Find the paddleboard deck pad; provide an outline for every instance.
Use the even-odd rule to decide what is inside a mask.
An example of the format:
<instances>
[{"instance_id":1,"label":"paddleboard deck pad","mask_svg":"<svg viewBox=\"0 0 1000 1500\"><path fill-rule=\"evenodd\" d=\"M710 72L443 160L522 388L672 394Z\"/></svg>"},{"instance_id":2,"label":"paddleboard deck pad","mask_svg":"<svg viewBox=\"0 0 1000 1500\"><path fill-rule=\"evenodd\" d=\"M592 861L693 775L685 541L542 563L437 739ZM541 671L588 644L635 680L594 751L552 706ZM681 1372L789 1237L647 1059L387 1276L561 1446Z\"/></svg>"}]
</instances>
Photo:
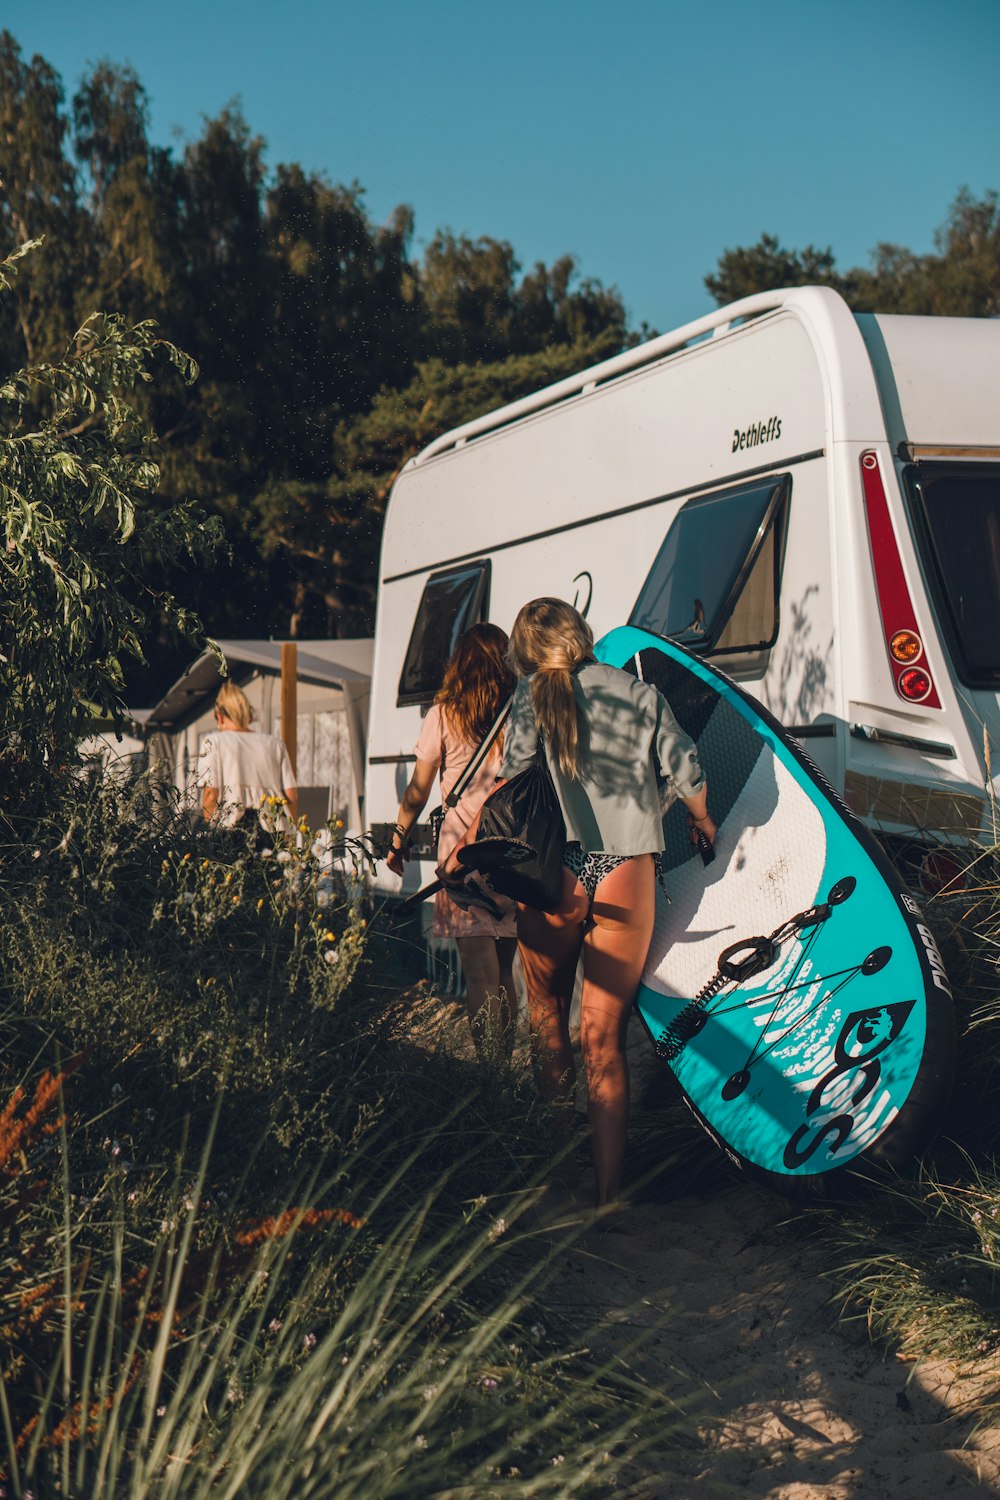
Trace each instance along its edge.
<instances>
[{"instance_id":1,"label":"paddleboard deck pad","mask_svg":"<svg viewBox=\"0 0 1000 1500\"><path fill-rule=\"evenodd\" d=\"M956 1034L950 990L933 935L875 839L840 799L821 772L764 707L712 666L671 642L627 626L609 633L596 647L598 658L654 684L665 696L680 724L697 744L708 787L709 809L718 827L715 861L706 865L691 842L685 805L677 800L664 814L664 895L659 889L653 937L636 1004L656 1050L673 1072L689 1105L730 1158L788 1196L804 1199L839 1195L852 1174L870 1174L874 1166L904 1172L937 1132L953 1083Z\"/></svg>"}]
</instances>

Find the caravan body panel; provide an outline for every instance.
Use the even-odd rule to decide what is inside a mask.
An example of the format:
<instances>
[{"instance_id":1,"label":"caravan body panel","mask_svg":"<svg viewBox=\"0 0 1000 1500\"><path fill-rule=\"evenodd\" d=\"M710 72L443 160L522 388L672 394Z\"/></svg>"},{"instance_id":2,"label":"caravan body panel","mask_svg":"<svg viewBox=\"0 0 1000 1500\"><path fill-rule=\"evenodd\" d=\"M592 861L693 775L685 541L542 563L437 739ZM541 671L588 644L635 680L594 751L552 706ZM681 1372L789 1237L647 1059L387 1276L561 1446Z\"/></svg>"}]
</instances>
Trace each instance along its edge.
<instances>
[{"instance_id":1,"label":"caravan body panel","mask_svg":"<svg viewBox=\"0 0 1000 1500\"><path fill-rule=\"evenodd\" d=\"M386 514L381 558L369 750L367 817L373 826L393 823L429 694L402 693L402 676L427 579L481 566L482 615L509 630L520 604L540 594L563 596L584 611L597 637L629 620L652 569L660 567L675 608L689 570L694 611L712 578L711 560L728 567L727 514L756 486L772 486L781 519L772 526L780 580L773 634L762 648L711 656L713 664L737 677L784 725L802 733L808 752L867 820L903 829L921 824L894 785L931 796L926 809L958 801L962 829L978 819L983 776L982 728L974 734L968 694L956 679L904 493L904 443L1000 445L1000 427L977 383L977 370L1000 361L1000 327L963 320L856 318L830 289L808 288L747 300L442 437L406 466L394 486ZM899 562L921 630L922 658L936 689L928 702L902 702L886 642L861 475L874 453ZM672 559L666 540L679 516L718 501L702 557ZM954 373L965 354L965 394ZM413 868L407 887L428 872ZM996 692L985 695L995 718Z\"/></svg>"}]
</instances>

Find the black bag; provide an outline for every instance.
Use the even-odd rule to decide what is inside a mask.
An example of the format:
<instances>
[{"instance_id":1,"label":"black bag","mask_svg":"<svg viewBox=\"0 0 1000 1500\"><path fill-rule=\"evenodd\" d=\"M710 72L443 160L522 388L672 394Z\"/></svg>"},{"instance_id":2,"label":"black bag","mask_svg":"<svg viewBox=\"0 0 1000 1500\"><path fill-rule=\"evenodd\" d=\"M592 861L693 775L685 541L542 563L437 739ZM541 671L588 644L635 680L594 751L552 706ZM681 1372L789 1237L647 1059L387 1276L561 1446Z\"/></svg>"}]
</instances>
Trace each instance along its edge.
<instances>
[{"instance_id":1,"label":"black bag","mask_svg":"<svg viewBox=\"0 0 1000 1500\"><path fill-rule=\"evenodd\" d=\"M508 845L517 862L489 861L488 879L493 889L527 906L547 912L555 911L561 903L563 886L563 856L567 839L563 815L543 752L540 748L535 763L493 792L483 805L477 838L470 851L468 863L475 867L477 852L489 859L491 845L500 853L499 845Z\"/></svg>"}]
</instances>

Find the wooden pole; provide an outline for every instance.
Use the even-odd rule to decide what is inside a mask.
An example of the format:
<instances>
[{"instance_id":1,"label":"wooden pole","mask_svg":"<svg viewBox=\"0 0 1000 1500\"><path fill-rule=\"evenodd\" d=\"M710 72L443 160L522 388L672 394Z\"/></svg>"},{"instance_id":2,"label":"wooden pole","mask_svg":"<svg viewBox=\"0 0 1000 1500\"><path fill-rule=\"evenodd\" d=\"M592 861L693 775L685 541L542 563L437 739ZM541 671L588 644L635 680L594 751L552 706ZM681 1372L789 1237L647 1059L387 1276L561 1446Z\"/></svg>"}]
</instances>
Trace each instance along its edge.
<instances>
[{"instance_id":1,"label":"wooden pole","mask_svg":"<svg viewBox=\"0 0 1000 1500\"><path fill-rule=\"evenodd\" d=\"M287 749L293 772L297 775L297 644L293 643L282 643L281 656L281 709L282 737Z\"/></svg>"}]
</instances>

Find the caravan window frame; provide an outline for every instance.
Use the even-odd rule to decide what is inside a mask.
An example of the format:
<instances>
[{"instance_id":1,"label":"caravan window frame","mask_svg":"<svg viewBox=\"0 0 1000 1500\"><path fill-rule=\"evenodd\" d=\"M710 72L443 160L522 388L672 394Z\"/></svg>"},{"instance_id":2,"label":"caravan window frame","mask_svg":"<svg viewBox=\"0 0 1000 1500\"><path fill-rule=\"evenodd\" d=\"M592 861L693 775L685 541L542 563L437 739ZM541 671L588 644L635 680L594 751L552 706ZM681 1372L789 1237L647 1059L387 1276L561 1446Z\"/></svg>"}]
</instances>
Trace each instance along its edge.
<instances>
[{"instance_id":1,"label":"caravan window frame","mask_svg":"<svg viewBox=\"0 0 1000 1500\"><path fill-rule=\"evenodd\" d=\"M732 584L701 638L684 639L684 630L662 638L676 639L688 649L706 657L746 657L768 651L776 644L780 630L780 595L793 479L788 472L755 476L752 482L735 485L719 491L707 491L693 497L680 507L668 527L630 613L629 624L649 631L649 626L637 618L640 602L660 562L672 534L686 513L694 507L725 502L770 486L771 491L752 541L736 573ZM773 627L768 639L723 646L717 646L734 615L768 537L773 532Z\"/></svg>"},{"instance_id":2,"label":"caravan window frame","mask_svg":"<svg viewBox=\"0 0 1000 1500\"><path fill-rule=\"evenodd\" d=\"M425 583L414 619L400 673L396 703L397 707L431 704L440 688L447 657L441 662L435 682L431 682L427 666L423 665L419 685L404 687L409 674L416 674L424 645L419 634L424 629L434 590L447 580L467 574L476 575L470 579L471 589L452 619L464 618L463 630L488 619L491 577L491 563L489 558L479 558L441 569L430 574Z\"/></svg>"},{"instance_id":3,"label":"caravan window frame","mask_svg":"<svg viewBox=\"0 0 1000 1500\"><path fill-rule=\"evenodd\" d=\"M960 473L979 475L987 473L1000 483L1000 461L951 460L920 462L906 465L902 471L903 489L907 510L927 579L929 593L958 677L964 686L1000 692L1000 663L995 667L974 664L970 659L965 642L965 629L957 617L952 589L934 525L929 515L929 500L921 480L951 476Z\"/></svg>"}]
</instances>

